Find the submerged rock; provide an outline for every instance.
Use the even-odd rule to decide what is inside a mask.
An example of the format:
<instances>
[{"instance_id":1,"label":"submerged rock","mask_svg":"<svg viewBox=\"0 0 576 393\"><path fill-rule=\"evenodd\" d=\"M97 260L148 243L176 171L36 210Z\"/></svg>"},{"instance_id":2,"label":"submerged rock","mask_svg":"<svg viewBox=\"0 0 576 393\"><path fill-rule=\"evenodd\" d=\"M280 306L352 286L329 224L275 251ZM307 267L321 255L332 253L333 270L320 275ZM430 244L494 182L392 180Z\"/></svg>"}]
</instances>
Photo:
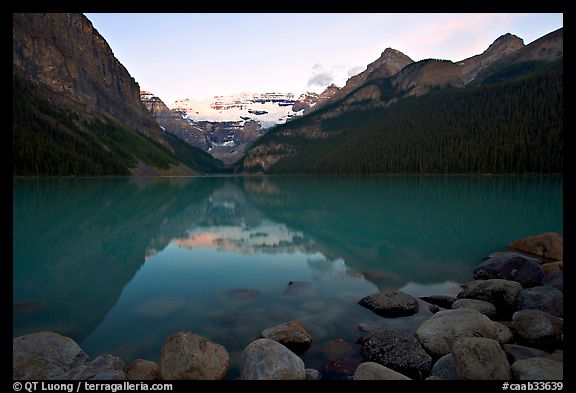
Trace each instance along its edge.
<instances>
[{"instance_id":1,"label":"submerged rock","mask_svg":"<svg viewBox=\"0 0 576 393\"><path fill-rule=\"evenodd\" d=\"M410 378L391 369L380 364L372 362L366 362L360 364L357 368L352 379L357 380L410 380Z\"/></svg>"},{"instance_id":2,"label":"submerged rock","mask_svg":"<svg viewBox=\"0 0 576 393\"><path fill-rule=\"evenodd\" d=\"M544 276L544 272L538 260L513 253L505 253L504 255L488 258L473 271L473 276L475 280L502 279L519 282L524 288L540 285Z\"/></svg>"},{"instance_id":3,"label":"submerged rock","mask_svg":"<svg viewBox=\"0 0 576 393\"><path fill-rule=\"evenodd\" d=\"M229 355L226 349L222 346L212 342L203 337L190 332L176 332L168 337L163 344L160 356L158 371L161 379L170 379L177 380L181 379L198 380L216 380L223 379L229 368Z\"/></svg>"},{"instance_id":4,"label":"submerged rock","mask_svg":"<svg viewBox=\"0 0 576 393\"><path fill-rule=\"evenodd\" d=\"M326 343L322 346L321 350L324 356L328 359L335 359L349 357L355 352L354 347L348 343L344 340L339 338Z\"/></svg>"},{"instance_id":5,"label":"submerged rock","mask_svg":"<svg viewBox=\"0 0 576 393\"><path fill-rule=\"evenodd\" d=\"M512 364L511 371L515 380L529 380L533 381L552 380L563 380L563 363L544 358L533 357L527 359L519 360Z\"/></svg>"},{"instance_id":6,"label":"submerged rock","mask_svg":"<svg viewBox=\"0 0 576 393\"><path fill-rule=\"evenodd\" d=\"M420 345L413 334L400 330L394 329L382 328L373 332L368 336L360 338L361 352L362 358L366 361L375 362L392 369L411 378L420 380L425 378L429 374L432 364L432 359Z\"/></svg>"},{"instance_id":7,"label":"submerged rock","mask_svg":"<svg viewBox=\"0 0 576 393\"><path fill-rule=\"evenodd\" d=\"M498 335L498 330L494 324L489 318L477 311L472 309L462 308L463 309L447 310L441 311L435 314L429 319L423 322L417 330L416 336L423 348L430 354L435 357L439 357L451 352L452 346L457 339L468 337L484 337L493 339L497 339Z\"/></svg>"},{"instance_id":8,"label":"submerged rock","mask_svg":"<svg viewBox=\"0 0 576 393\"><path fill-rule=\"evenodd\" d=\"M419 303L415 298L405 293L398 291L379 291L360 300L359 304L371 310L380 316L389 317L395 317L411 315L416 313L419 308Z\"/></svg>"},{"instance_id":9,"label":"submerged rock","mask_svg":"<svg viewBox=\"0 0 576 393\"><path fill-rule=\"evenodd\" d=\"M563 295L561 291L553 287L547 286L542 286L528 289L526 289L520 292L517 305L519 310L539 310L547 312L554 316L561 317L563 316Z\"/></svg>"},{"instance_id":10,"label":"submerged rock","mask_svg":"<svg viewBox=\"0 0 576 393\"><path fill-rule=\"evenodd\" d=\"M502 350L498 342L492 339L480 337L469 337L457 340L454 344L452 350L452 354L457 373L465 379L480 380L507 380L511 378L510 367L506 355Z\"/></svg>"},{"instance_id":11,"label":"submerged rock","mask_svg":"<svg viewBox=\"0 0 576 393\"><path fill-rule=\"evenodd\" d=\"M537 310L521 310L513 314L513 320L518 342L533 347L546 350L553 350L561 343L563 331L563 320L543 311Z\"/></svg>"},{"instance_id":12,"label":"submerged rock","mask_svg":"<svg viewBox=\"0 0 576 393\"><path fill-rule=\"evenodd\" d=\"M259 289L249 288L240 288L236 289L226 289L221 292L229 299L247 301L253 300L259 297L260 293Z\"/></svg>"},{"instance_id":13,"label":"submerged rock","mask_svg":"<svg viewBox=\"0 0 576 393\"><path fill-rule=\"evenodd\" d=\"M305 298L311 296L313 292L313 288L311 283L304 281L290 281L282 294L283 297L292 298Z\"/></svg>"},{"instance_id":14,"label":"submerged rock","mask_svg":"<svg viewBox=\"0 0 576 393\"><path fill-rule=\"evenodd\" d=\"M508 245L508 247L551 260L563 260L563 237L559 233L553 232L547 232L534 236L532 236L521 239Z\"/></svg>"},{"instance_id":15,"label":"submerged rock","mask_svg":"<svg viewBox=\"0 0 576 393\"><path fill-rule=\"evenodd\" d=\"M305 367L303 361L291 351L281 344L273 340L265 339L259 339L250 343L244 350L241 357L240 366L241 379L246 380L305 380L306 376Z\"/></svg>"},{"instance_id":16,"label":"submerged rock","mask_svg":"<svg viewBox=\"0 0 576 393\"><path fill-rule=\"evenodd\" d=\"M312 337L310 334L298 320L295 320L265 329L260 335L264 338L274 340L290 348L308 348L312 343Z\"/></svg>"},{"instance_id":17,"label":"submerged rock","mask_svg":"<svg viewBox=\"0 0 576 393\"><path fill-rule=\"evenodd\" d=\"M497 314L496 307L492 304L488 302L482 300L474 299L459 299L453 303L452 308L453 309L463 308L467 308L476 310L490 318L494 318Z\"/></svg>"}]
</instances>

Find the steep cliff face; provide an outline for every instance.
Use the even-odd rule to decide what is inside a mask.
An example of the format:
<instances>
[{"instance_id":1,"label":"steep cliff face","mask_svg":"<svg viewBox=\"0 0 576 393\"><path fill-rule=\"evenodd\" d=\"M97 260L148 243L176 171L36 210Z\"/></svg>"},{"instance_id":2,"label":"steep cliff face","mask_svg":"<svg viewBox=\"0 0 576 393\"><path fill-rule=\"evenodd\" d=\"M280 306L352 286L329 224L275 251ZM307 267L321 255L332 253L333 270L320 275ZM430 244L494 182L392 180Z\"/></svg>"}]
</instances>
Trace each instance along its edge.
<instances>
[{"instance_id":1,"label":"steep cliff face","mask_svg":"<svg viewBox=\"0 0 576 393\"><path fill-rule=\"evenodd\" d=\"M161 130L142 105L139 98L140 87L122 64L117 60L108 44L83 14L37 14L13 14L13 66L30 80L59 94L54 96L54 100L72 102L96 112L109 115L123 124L153 139L161 145L168 146L167 142L161 137Z\"/></svg>"},{"instance_id":2,"label":"steep cliff face","mask_svg":"<svg viewBox=\"0 0 576 393\"><path fill-rule=\"evenodd\" d=\"M458 67L450 61L436 60L423 60L405 67L392 78L392 85L398 90L402 91L403 95L410 96L424 94L435 88L456 87L464 87L461 73Z\"/></svg>"},{"instance_id":3,"label":"steep cliff face","mask_svg":"<svg viewBox=\"0 0 576 393\"><path fill-rule=\"evenodd\" d=\"M140 99L146 108L164 130L191 145L206 151L209 147L206 134L197 127L193 127L190 123L183 118L182 114L177 111L170 110L160 98L147 91L140 91Z\"/></svg>"},{"instance_id":4,"label":"steep cliff face","mask_svg":"<svg viewBox=\"0 0 576 393\"><path fill-rule=\"evenodd\" d=\"M456 62L461 71L464 83L468 84L483 70L487 69L491 64L525 46L522 39L514 35L508 33L499 37L481 54Z\"/></svg>"},{"instance_id":5,"label":"steep cliff face","mask_svg":"<svg viewBox=\"0 0 576 393\"><path fill-rule=\"evenodd\" d=\"M80 14L13 14L13 175L169 175L173 174L184 175L212 172L222 169L222 163L200 150L188 145L164 131L141 103L139 86L113 54L109 46L84 15Z\"/></svg>"}]
</instances>

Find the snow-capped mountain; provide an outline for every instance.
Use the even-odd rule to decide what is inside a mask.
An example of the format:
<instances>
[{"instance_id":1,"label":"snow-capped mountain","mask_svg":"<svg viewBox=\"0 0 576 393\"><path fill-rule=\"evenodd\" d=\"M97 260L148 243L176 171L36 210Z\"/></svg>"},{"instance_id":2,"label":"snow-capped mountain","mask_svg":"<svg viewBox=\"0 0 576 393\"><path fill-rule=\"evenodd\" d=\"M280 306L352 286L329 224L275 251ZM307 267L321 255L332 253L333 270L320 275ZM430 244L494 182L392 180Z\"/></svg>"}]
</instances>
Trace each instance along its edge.
<instances>
[{"instance_id":1,"label":"snow-capped mountain","mask_svg":"<svg viewBox=\"0 0 576 393\"><path fill-rule=\"evenodd\" d=\"M302 110L297 112L293 111L293 106L296 101L294 93L243 93L226 96L218 96L205 100L184 99L176 100L172 108L184 114L185 118L195 122L205 121L214 122L237 122L254 121L260 124L264 128L269 128L277 124L282 124L291 118L302 114Z\"/></svg>"}]
</instances>

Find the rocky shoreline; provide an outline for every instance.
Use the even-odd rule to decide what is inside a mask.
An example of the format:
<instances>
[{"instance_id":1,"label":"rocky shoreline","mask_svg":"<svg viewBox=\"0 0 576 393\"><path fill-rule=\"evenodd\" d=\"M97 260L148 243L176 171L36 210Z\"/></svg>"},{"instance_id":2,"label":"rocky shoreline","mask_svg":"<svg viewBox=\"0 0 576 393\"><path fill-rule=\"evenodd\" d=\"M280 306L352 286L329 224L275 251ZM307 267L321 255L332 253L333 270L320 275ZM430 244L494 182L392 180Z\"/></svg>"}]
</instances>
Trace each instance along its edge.
<instances>
[{"instance_id":1,"label":"rocky shoreline","mask_svg":"<svg viewBox=\"0 0 576 393\"><path fill-rule=\"evenodd\" d=\"M461 285L462 291L455 297L438 295L416 298L398 291L381 291L358 300L358 304L383 317L391 318L415 314L421 306L428 307L434 315L420 324L415 334L396 329L359 325L358 329L365 333L358 340L362 362L351 368L347 379L367 380L563 380L563 238L558 233L544 233L519 240L508 246L515 251L494 253L485 259L473 272L474 281ZM174 380L178 379L205 380L225 379L230 367L230 356L226 348L192 332L175 332L164 341L158 363L137 358L127 368L121 358L108 354L91 358L71 339L53 332L40 332L13 338L13 380ZM308 368L298 354L312 346L313 338L301 321L296 320L263 329L261 337L247 345L240 357L240 380L322 380L319 370ZM334 339L334 349L342 348L349 344Z\"/></svg>"}]
</instances>

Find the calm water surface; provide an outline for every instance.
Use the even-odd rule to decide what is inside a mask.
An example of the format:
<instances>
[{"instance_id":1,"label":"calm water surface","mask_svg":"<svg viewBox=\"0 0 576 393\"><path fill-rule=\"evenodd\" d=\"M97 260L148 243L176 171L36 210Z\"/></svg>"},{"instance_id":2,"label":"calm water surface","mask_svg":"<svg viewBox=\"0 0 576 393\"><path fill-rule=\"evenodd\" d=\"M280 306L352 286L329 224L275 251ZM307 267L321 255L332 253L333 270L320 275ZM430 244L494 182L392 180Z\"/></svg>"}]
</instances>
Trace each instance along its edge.
<instances>
[{"instance_id":1,"label":"calm water surface","mask_svg":"<svg viewBox=\"0 0 576 393\"><path fill-rule=\"evenodd\" d=\"M354 370L359 360L355 341L361 334L358 324L391 326L413 332L431 313L423 307L415 316L392 319L380 317L356 304L361 298L382 288L399 289L416 296L458 293L458 283L472 280L472 271L488 253L505 249L506 243L544 231L562 232L562 178L558 176L399 176L345 177L290 176L284 177L16 179L13 188L13 336L48 329L74 338L91 357L108 352L121 357L127 364L138 357L158 361L162 341L174 331L193 331L227 347L233 364L227 378L236 378L241 350L267 327L298 318L314 337L314 345L301 355L307 367L320 369L326 376L337 379Z\"/></svg>"}]
</instances>

